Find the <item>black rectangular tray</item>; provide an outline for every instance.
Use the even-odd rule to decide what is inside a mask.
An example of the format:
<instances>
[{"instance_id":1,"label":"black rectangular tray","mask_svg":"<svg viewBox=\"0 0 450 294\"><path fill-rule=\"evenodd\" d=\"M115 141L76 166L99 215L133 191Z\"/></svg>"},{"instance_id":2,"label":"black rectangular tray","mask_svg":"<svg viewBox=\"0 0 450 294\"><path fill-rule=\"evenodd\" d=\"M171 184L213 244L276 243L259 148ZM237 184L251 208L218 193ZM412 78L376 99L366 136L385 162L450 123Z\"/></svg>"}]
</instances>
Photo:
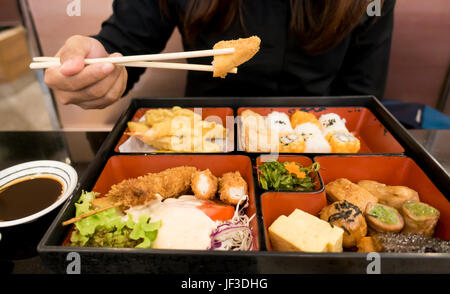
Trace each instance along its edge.
<instances>
[{"instance_id":1,"label":"black rectangular tray","mask_svg":"<svg viewBox=\"0 0 450 294\"><path fill-rule=\"evenodd\" d=\"M109 158L115 155L136 155L138 154L116 153L114 149L132 117L139 108L160 108L176 106L187 107L232 107L236 116L238 107L322 107L341 106L365 107L369 109L402 146L405 150L404 155L413 159L429 177L435 186L449 199L450 193L450 177L443 167L425 150L374 96L351 96L347 97L228 97L164 98L136 99L132 100L127 110L123 113L84 174L80 177L80 182L72 197L67 201L38 245L38 251L43 262L52 272L65 273L72 260L70 253L74 252L78 254L82 273L173 273L177 274L212 273L259 273L263 274L294 273L349 273L366 274L369 264L374 260L368 254L351 252L335 253L307 253L266 251L260 199L261 192L255 179L255 185L260 251L242 252L144 249L71 247L61 245L69 232L69 228L61 226L61 222L74 216L75 211L74 204L78 199L82 190L91 190ZM450 254L416 254L378 253L380 258L381 273L450 273ZM250 154L237 150L237 132L235 123L235 151L226 154L241 154L251 157L253 165L260 154ZM308 154L313 158L316 154Z\"/></svg>"}]
</instances>

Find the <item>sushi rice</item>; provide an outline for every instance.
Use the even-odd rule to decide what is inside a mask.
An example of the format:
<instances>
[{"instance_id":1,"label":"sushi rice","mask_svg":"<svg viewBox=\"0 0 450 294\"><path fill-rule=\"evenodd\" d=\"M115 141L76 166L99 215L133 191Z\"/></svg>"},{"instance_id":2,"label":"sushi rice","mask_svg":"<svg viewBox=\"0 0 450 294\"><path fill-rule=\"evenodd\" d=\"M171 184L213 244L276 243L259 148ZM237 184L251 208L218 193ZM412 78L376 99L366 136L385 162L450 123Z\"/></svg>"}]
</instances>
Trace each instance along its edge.
<instances>
[{"instance_id":1,"label":"sushi rice","mask_svg":"<svg viewBox=\"0 0 450 294\"><path fill-rule=\"evenodd\" d=\"M342 131L349 133L348 129L346 127L346 121L345 119L341 119L338 114L332 113L328 113L330 114L326 114L322 115L319 119L320 124L321 123L323 131L323 135L326 136L331 132Z\"/></svg>"},{"instance_id":2,"label":"sushi rice","mask_svg":"<svg viewBox=\"0 0 450 294\"><path fill-rule=\"evenodd\" d=\"M309 153L331 153L331 148L328 142L324 137L321 131L318 126L313 123L307 122L309 123L304 123L297 126L294 130L296 134L303 136L305 143L305 148L304 152Z\"/></svg>"},{"instance_id":3,"label":"sushi rice","mask_svg":"<svg viewBox=\"0 0 450 294\"><path fill-rule=\"evenodd\" d=\"M289 116L285 113L275 111L270 113L267 117L268 128L275 132L281 133L285 133L292 132L292 128Z\"/></svg>"}]
</instances>

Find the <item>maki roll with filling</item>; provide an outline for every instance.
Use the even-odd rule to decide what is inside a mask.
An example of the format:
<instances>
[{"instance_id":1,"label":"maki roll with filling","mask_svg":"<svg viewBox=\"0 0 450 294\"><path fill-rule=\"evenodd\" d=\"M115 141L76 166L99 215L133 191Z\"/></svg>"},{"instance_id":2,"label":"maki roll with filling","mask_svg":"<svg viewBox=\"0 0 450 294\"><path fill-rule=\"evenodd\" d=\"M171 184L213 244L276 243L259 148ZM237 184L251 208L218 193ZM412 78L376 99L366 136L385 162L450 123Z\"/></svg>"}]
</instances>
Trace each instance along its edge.
<instances>
[{"instance_id":1,"label":"maki roll with filling","mask_svg":"<svg viewBox=\"0 0 450 294\"><path fill-rule=\"evenodd\" d=\"M332 113L328 113L330 114L325 114L321 116L320 115L319 122L321 125L323 131L323 135L326 136L330 133L336 132L338 131L350 133L346 127L346 123L345 119L341 119L338 114Z\"/></svg>"},{"instance_id":2,"label":"maki roll with filling","mask_svg":"<svg viewBox=\"0 0 450 294\"><path fill-rule=\"evenodd\" d=\"M332 153L357 153L360 149L360 143L359 139L349 132L347 128L345 119L341 119L338 114L332 113L322 115L319 119L322 127L324 137L328 142L330 144Z\"/></svg>"},{"instance_id":3,"label":"maki roll with filling","mask_svg":"<svg viewBox=\"0 0 450 294\"><path fill-rule=\"evenodd\" d=\"M304 138L305 144L305 151L303 152L310 153L331 153L331 147L327 140L324 138L320 129L317 125L313 123L307 122L296 126L294 130L295 133L300 135Z\"/></svg>"},{"instance_id":4,"label":"maki roll with filling","mask_svg":"<svg viewBox=\"0 0 450 294\"><path fill-rule=\"evenodd\" d=\"M279 140L279 152L288 153L304 153L305 151L305 142L304 138L300 135L293 133L287 133L285 134L281 134Z\"/></svg>"},{"instance_id":5,"label":"maki roll with filling","mask_svg":"<svg viewBox=\"0 0 450 294\"><path fill-rule=\"evenodd\" d=\"M348 132L342 131L335 131L337 132L329 133L326 137L328 142L331 147L331 151L334 153L357 153L360 149L360 141L355 136Z\"/></svg>"}]
</instances>

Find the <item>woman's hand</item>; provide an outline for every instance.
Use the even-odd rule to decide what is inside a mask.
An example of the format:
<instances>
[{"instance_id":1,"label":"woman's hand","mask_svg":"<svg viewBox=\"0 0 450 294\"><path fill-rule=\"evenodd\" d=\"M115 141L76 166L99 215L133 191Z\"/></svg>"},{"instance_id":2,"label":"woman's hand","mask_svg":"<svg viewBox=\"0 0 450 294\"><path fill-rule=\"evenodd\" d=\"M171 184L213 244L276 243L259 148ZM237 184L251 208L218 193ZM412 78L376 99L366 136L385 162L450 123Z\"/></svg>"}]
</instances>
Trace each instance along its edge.
<instances>
[{"instance_id":1,"label":"woman's hand","mask_svg":"<svg viewBox=\"0 0 450 294\"><path fill-rule=\"evenodd\" d=\"M98 63L85 65L84 60L86 58L119 57L121 53L108 54L101 43L95 39L89 37L79 36L72 36L66 42L56 55L61 61L61 66L47 69L45 73L45 83L53 90L58 101L63 104L75 104L85 109L93 109L104 108L112 104L120 98L126 89L127 79L127 72L125 67L115 65L111 63Z\"/></svg>"}]
</instances>

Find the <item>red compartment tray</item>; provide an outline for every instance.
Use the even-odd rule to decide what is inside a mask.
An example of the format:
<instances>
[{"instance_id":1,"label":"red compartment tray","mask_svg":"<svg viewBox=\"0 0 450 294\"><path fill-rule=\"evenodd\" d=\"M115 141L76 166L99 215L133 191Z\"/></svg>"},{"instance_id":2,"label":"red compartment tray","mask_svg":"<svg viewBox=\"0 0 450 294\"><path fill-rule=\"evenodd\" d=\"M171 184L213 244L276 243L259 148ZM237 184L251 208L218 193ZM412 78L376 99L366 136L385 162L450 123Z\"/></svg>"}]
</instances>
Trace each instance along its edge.
<instances>
[{"instance_id":1,"label":"red compartment tray","mask_svg":"<svg viewBox=\"0 0 450 294\"><path fill-rule=\"evenodd\" d=\"M303 193L301 194L293 192L268 192L261 195L262 216L263 214L265 239L267 250L272 250L268 233L268 229L273 222L281 215L285 215L287 216L292 213L295 209L299 209L313 215L318 215L321 209L327 205L327 201L325 192L315 193Z\"/></svg>"},{"instance_id":2,"label":"red compartment tray","mask_svg":"<svg viewBox=\"0 0 450 294\"><path fill-rule=\"evenodd\" d=\"M243 107L238 109L238 116L240 116L243 111L249 109L263 116L266 116L273 111L283 112L290 116L297 110L313 113L318 119L322 114L335 113L345 120L347 129L355 135L360 140L361 146L359 153L393 153L400 154L405 152L403 148L392 135L368 108L362 107L308 107L296 108L282 107L278 108L258 107L254 108L250 107ZM239 150L244 150L242 142L238 139ZM240 138L239 132L237 137Z\"/></svg>"},{"instance_id":3,"label":"red compartment tray","mask_svg":"<svg viewBox=\"0 0 450 294\"><path fill-rule=\"evenodd\" d=\"M356 182L360 180L374 180L389 185L393 185L406 186L418 192L421 201L434 207L440 211L440 219L436 229L435 236L445 240L450 240L450 203L442 193L437 188L417 164L411 158L400 156L319 156L314 158L321 166L320 172L324 185L339 178L346 178L352 182Z\"/></svg>"},{"instance_id":4,"label":"red compartment tray","mask_svg":"<svg viewBox=\"0 0 450 294\"><path fill-rule=\"evenodd\" d=\"M256 204L251 162L249 157L241 155L147 155L118 155L112 157L108 160L95 185L92 190L103 195L107 193L112 185L117 184L126 179L139 177L148 173L160 172L166 169L181 166L194 166L201 170L209 169L214 175L218 177L227 172L239 171L242 176L248 185L249 201L249 205L245 211L249 217L256 213ZM254 250L259 250L259 239L257 219L254 217L250 224L254 234Z\"/></svg>"},{"instance_id":5,"label":"red compartment tray","mask_svg":"<svg viewBox=\"0 0 450 294\"><path fill-rule=\"evenodd\" d=\"M185 108L194 111L201 111L202 118L203 120L212 121L219 123L226 127L228 133L227 136L226 149L225 153L228 153L234 151L234 114L233 109L225 107L219 107L215 108ZM130 136L126 134L129 131L127 127L123 133L121 137L115 147L114 151L117 153L122 153L118 148L130 138ZM145 115L146 111L150 110L152 108L139 108L134 114L130 121L137 122ZM169 151L158 151L158 150L153 153L172 153ZM123 152L126 153L144 153L137 151L133 151L131 152Z\"/></svg>"}]
</instances>

